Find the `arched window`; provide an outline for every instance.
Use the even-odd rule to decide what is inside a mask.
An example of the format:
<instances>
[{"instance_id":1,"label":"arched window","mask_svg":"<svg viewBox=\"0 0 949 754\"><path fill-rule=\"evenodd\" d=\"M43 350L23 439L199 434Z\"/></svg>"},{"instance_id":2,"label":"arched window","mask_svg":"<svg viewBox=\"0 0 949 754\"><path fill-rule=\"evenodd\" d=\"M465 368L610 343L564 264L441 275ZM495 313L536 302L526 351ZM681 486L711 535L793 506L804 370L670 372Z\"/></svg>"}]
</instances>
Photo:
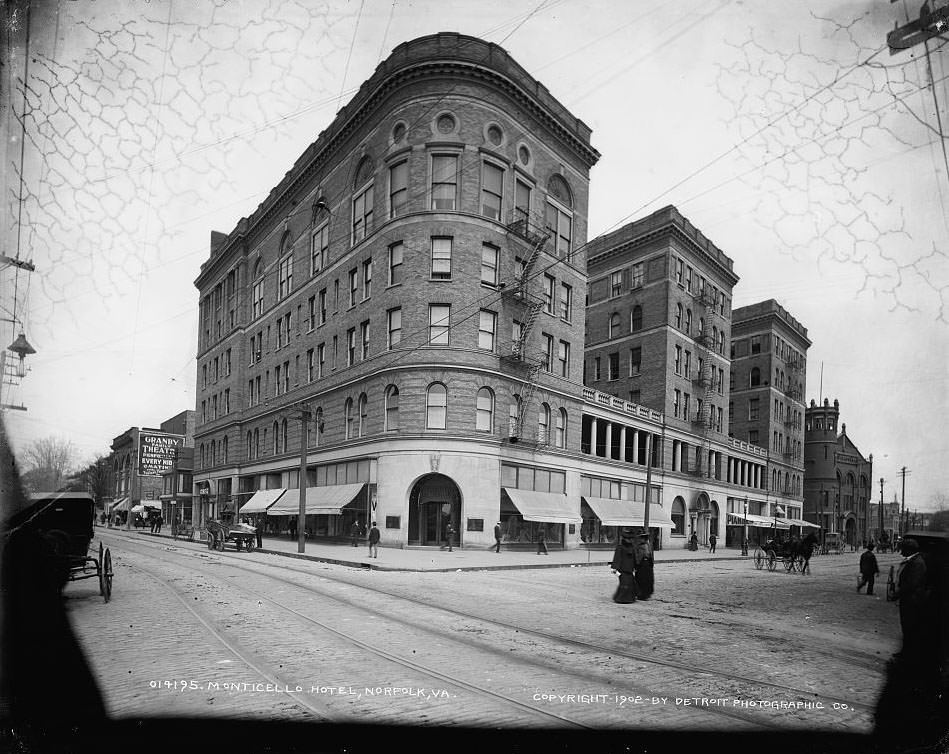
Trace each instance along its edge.
<instances>
[{"instance_id":1,"label":"arched window","mask_svg":"<svg viewBox=\"0 0 949 754\"><path fill-rule=\"evenodd\" d=\"M399 391L397 386L393 385L389 385L386 389L385 394L385 431L397 431L399 428Z\"/></svg>"},{"instance_id":2,"label":"arched window","mask_svg":"<svg viewBox=\"0 0 949 754\"><path fill-rule=\"evenodd\" d=\"M777 491L777 471L774 469L772 469L772 473L771 486L772 491Z\"/></svg>"},{"instance_id":3,"label":"arched window","mask_svg":"<svg viewBox=\"0 0 949 754\"><path fill-rule=\"evenodd\" d=\"M677 303L676 306L675 323L675 327L681 330L682 326L683 308L682 303Z\"/></svg>"},{"instance_id":4,"label":"arched window","mask_svg":"<svg viewBox=\"0 0 949 754\"><path fill-rule=\"evenodd\" d=\"M635 305L632 310L631 315L631 331L636 332L642 329L643 325L643 313L642 306L638 305Z\"/></svg>"},{"instance_id":5,"label":"arched window","mask_svg":"<svg viewBox=\"0 0 949 754\"><path fill-rule=\"evenodd\" d=\"M254 459L259 458L260 446L260 441L259 430L255 428L253 435L253 455Z\"/></svg>"},{"instance_id":6,"label":"arched window","mask_svg":"<svg viewBox=\"0 0 949 754\"><path fill-rule=\"evenodd\" d=\"M246 440L246 446L245 455L247 460L251 460L253 458L252 451L252 439L253 441L252 433L248 430Z\"/></svg>"},{"instance_id":7,"label":"arched window","mask_svg":"<svg viewBox=\"0 0 949 754\"><path fill-rule=\"evenodd\" d=\"M259 257L255 264L253 277L251 285L252 315L254 319L262 315L264 306L263 301L263 296L264 274L265 270L263 260Z\"/></svg>"},{"instance_id":8,"label":"arched window","mask_svg":"<svg viewBox=\"0 0 949 754\"><path fill-rule=\"evenodd\" d=\"M684 500L681 496L677 496L673 501L671 512L671 517L674 527L671 533L676 534L685 535L685 530L684 526L685 518L685 504Z\"/></svg>"},{"instance_id":9,"label":"arched window","mask_svg":"<svg viewBox=\"0 0 949 754\"><path fill-rule=\"evenodd\" d=\"M228 463L228 438L226 435L222 440L222 463Z\"/></svg>"},{"instance_id":10,"label":"arched window","mask_svg":"<svg viewBox=\"0 0 949 754\"><path fill-rule=\"evenodd\" d=\"M314 436L315 444L317 447L322 446L324 429L325 428L323 411L321 407L318 407L314 413L314 430L315 428Z\"/></svg>"},{"instance_id":11,"label":"arched window","mask_svg":"<svg viewBox=\"0 0 949 754\"><path fill-rule=\"evenodd\" d=\"M618 313L614 313L610 315L609 324L608 337L612 338L619 336L620 317Z\"/></svg>"},{"instance_id":12,"label":"arched window","mask_svg":"<svg viewBox=\"0 0 949 754\"><path fill-rule=\"evenodd\" d=\"M760 370L757 366L751 369L750 378L750 386L754 387L760 385Z\"/></svg>"},{"instance_id":13,"label":"arched window","mask_svg":"<svg viewBox=\"0 0 949 754\"><path fill-rule=\"evenodd\" d=\"M687 309L686 312L685 327L684 332L687 334L691 334L692 330L692 314L691 309Z\"/></svg>"},{"instance_id":14,"label":"arched window","mask_svg":"<svg viewBox=\"0 0 949 754\"><path fill-rule=\"evenodd\" d=\"M719 332L718 341L718 350L721 355L724 355L725 349L725 334L724 330Z\"/></svg>"},{"instance_id":15,"label":"arched window","mask_svg":"<svg viewBox=\"0 0 949 754\"><path fill-rule=\"evenodd\" d=\"M288 424L287 419L283 419L281 423L281 442L280 440L281 452L287 453L288 448Z\"/></svg>"},{"instance_id":16,"label":"arched window","mask_svg":"<svg viewBox=\"0 0 949 754\"><path fill-rule=\"evenodd\" d=\"M426 405L426 427L429 429L446 429L447 424L447 388L441 383L433 383L428 387Z\"/></svg>"},{"instance_id":17,"label":"arched window","mask_svg":"<svg viewBox=\"0 0 949 754\"><path fill-rule=\"evenodd\" d=\"M555 446L559 448L566 448L567 432L567 410L562 407L556 415L555 436Z\"/></svg>"},{"instance_id":18,"label":"arched window","mask_svg":"<svg viewBox=\"0 0 949 754\"><path fill-rule=\"evenodd\" d=\"M278 266L278 300L282 300L288 296L292 290L293 260L290 231L286 231L283 235L280 244L280 248Z\"/></svg>"},{"instance_id":19,"label":"arched window","mask_svg":"<svg viewBox=\"0 0 949 754\"><path fill-rule=\"evenodd\" d=\"M362 393L359 397L358 407L359 411L359 415L358 436L362 437L366 435L368 430L368 399L366 394Z\"/></svg>"},{"instance_id":20,"label":"arched window","mask_svg":"<svg viewBox=\"0 0 949 754\"><path fill-rule=\"evenodd\" d=\"M372 183L373 171L373 165L369 157L365 157L360 163L355 175L353 187L352 216L352 244L359 243L372 229L373 200L373 187Z\"/></svg>"},{"instance_id":21,"label":"arched window","mask_svg":"<svg viewBox=\"0 0 949 754\"><path fill-rule=\"evenodd\" d=\"M345 439L351 439L354 435L354 422L353 401L351 398L347 398L344 404L344 415Z\"/></svg>"},{"instance_id":22,"label":"arched window","mask_svg":"<svg viewBox=\"0 0 949 754\"><path fill-rule=\"evenodd\" d=\"M553 242L553 251L561 258L569 258L571 246L572 228L572 197L569 187L564 179L560 175L554 174L548 182L548 197L545 206L545 227L551 231Z\"/></svg>"},{"instance_id":23,"label":"arched window","mask_svg":"<svg viewBox=\"0 0 949 754\"><path fill-rule=\"evenodd\" d=\"M487 387L482 387L478 392L476 398L476 430L492 433L493 429L494 395L493 391Z\"/></svg>"},{"instance_id":24,"label":"arched window","mask_svg":"<svg viewBox=\"0 0 949 754\"><path fill-rule=\"evenodd\" d=\"M542 403L538 412L538 424L537 441L541 444L549 444L550 411L550 406L546 403Z\"/></svg>"},{"instance_id":25,"label":"arched window","mask_svg":"<svg viewBox=\"0 0 949 754\"><path fill-rule=\"evenodd\" d=\"M272 426L272 453L275 455L279 454L280 450L279 443L279 427L277 422L275 421Z\"/></svg>"}]
</instances>

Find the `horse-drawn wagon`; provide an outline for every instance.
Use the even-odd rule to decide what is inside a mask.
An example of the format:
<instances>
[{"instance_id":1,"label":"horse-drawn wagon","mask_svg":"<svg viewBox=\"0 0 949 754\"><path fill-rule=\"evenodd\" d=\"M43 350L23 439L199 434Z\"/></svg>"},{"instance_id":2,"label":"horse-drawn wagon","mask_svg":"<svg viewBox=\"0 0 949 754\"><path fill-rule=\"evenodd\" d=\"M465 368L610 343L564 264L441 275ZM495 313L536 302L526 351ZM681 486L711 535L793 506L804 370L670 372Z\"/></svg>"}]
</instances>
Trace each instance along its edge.
<instances>
[{"instance_id":1,"label":"horse-drawn wagon","mask_svg":"<svg viewBox=\"0 0 949 754\"><path fill-rule=\"evenodd\" d=\"M54 492L31 494L31 504L11 519L10 526L11 532L19 529L31 531L43 539L48 546L46 558L61 588L68 582L91 578L98 580L100 594L107 603L111 596L114 573L112 563L111 551L100 543L96 554L90 554L89 550L94 534L95 503L91 495L85 492Z\"/></svg>"},{"instance_id":2,"label":"horse-drawn wagon","mask_svg":"<svg viewBox=\"0 0 949 754\"><path fill-rule=\"evenodd\" d=\"M252 552L256 544L256 528L242 523L233 526L223 521L215 519L209 519L205 526L208 549L213 549L224 552L226 542L233 542L238 552L245 548L247 552Z\"/></svg>"},{"instance_id":3,"label":"horse-drawn wagon","mask_svg":"<svg viewBox=\"0 0 949 754\"><path fill-rule=\"evenodd\" d=\"M777 562L781 562L786 572L803 574L807 569L810 558L814 550L814 544L810 536L803 539L790 539L782 541L773 539L767 540L764 545L760 545L755 549L754 556L755 569L760 570L766 566L771 571L776 570Z\"/></svg>"}]
</instances>

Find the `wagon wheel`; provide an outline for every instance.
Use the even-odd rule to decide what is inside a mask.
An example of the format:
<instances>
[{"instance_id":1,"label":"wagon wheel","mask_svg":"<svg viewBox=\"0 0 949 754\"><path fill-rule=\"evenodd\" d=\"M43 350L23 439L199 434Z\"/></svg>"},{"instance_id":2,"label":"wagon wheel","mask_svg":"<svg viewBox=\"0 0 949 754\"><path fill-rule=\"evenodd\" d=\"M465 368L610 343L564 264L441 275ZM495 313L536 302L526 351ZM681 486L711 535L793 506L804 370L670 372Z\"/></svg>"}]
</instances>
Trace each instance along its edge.
<instances>
[{"instance_id":1,"label":"wagon wheel","mask_svg":"<svg viewBox=\"0 0 949 754\"><path fill-rule=\"evenodd\" d=\"M773 550L769 550L767 553L767 566L769 571L775 571L776 565L776 556Z\"/></svg>"},{"instance_id":2,"label":"wagon wheel","mask_svg":"<svg viewBox=\"0 0 949 754\"><path fill-rule=\"evenodd\" d=\"M104 581L104 595L105 602L109 602L112 590L113 572L111 553L109 549L105 549L104 562L101 569L102 573L101 579Z\"/></svg>"},{"instance_id":3,"label":"wagon wheel","mask_svg":"<svg viewBox=\"0 0 949 754\"><path fill-rule=\"evenodd\" d=\"M249 553L253 551L255 547L255 542L252 537L247 539L245 543L247 552Z\"/></svg>"},{"instance_id":4,"label":"wagon wheel","mask_svg":"<svg viewBox=\"0 0 949 754\"><path fill-rule=\"evenodd\" d=\"M793 556L789 555L782 555L782 563L787 573L788 572L793 572L794 568L794 560Z\"/></svg>"},{"instance_id":5,"label":"wagon wheel","mask_svg":"<svg viewBox=\"0 0 949 754\"><path fill-rule=\"evenodd\" d=\"M798 572L803 575L805 567L807 562L803 554L798 554L794 559L795 566Z\"/></svg>"},{"instance_id":6,"label":"wagon wheel","mask_svg":"<svg viewBox=\"0 0 949 754\"><path fill-rule=\"evenodd\" d=\"M754 555L754 565L757 570L761 570L763 567L765 558L763 552L760 548L756 548Z\"/></svg>"}]
</instances>

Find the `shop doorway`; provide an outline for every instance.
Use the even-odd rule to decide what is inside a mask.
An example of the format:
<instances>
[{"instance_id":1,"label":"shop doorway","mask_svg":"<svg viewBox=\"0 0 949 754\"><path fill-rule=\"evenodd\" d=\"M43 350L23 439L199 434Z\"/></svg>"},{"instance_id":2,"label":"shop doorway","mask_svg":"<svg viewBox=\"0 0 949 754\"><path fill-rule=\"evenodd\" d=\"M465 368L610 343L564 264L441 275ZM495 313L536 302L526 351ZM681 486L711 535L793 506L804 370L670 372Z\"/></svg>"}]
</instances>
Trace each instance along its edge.
<instances>
[{"instance_id":1,"label":"shop doorway","mask_svg":"<svg viewBox=\"0 0 949 754\"><path fill-rule=\"evenodd\" d=\"M449 523L451 523L454 531L452 538L453 545L460 545L461 501L460 491L455 483L449 477L439 474L430 474L421 478L412 488L409 501L409 522L408 541L409 545L440 546L446 543Z\"/></svg>"}]
</instances>

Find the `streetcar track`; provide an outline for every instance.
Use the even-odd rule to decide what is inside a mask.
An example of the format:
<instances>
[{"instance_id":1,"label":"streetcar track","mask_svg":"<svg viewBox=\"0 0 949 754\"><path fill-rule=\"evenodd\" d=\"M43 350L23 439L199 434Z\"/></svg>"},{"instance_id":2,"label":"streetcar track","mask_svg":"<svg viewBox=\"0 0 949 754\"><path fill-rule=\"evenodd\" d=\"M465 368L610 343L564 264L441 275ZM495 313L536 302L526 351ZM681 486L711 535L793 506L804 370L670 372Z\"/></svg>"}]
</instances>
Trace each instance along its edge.
<instances>
[{"instance_id":1,"label":"streetcar track","mask_svg":"<svg viewBox=\"0 0 949 754\"><path fill-rule=\"evenodd\" d=\"M433 604L411 596L353 582L343 578L326 576L324 572L320 577L337 584L341 584L413 603L426 608L512 630L524 635L529 635L599 653L603 653L656 666L665 667L693 675L701 675L713 680L735 682L791 693L807 699L819 697L830 702L844 703L855 709L872 714L875 709L873 705L853 701L836 695L800 688L739 674L714 671L626 650L593 643L457 609ZM313 577L315 572L287 564L256 564L260 567L297 573ZM264 575L241 559L227 557L235 568L260 575ZM282 581L333 599L339 598L283 578L277 577ZM147 546L163 546L159 543L146 542L128 537L127 541ZM194 553L193 548L180 550L186 553ZM200 557L200 553L191 557ZM200 559L207 560L206 555ZM746 722L747 718L739 718Z\"/></svg>"}]
</instances>

